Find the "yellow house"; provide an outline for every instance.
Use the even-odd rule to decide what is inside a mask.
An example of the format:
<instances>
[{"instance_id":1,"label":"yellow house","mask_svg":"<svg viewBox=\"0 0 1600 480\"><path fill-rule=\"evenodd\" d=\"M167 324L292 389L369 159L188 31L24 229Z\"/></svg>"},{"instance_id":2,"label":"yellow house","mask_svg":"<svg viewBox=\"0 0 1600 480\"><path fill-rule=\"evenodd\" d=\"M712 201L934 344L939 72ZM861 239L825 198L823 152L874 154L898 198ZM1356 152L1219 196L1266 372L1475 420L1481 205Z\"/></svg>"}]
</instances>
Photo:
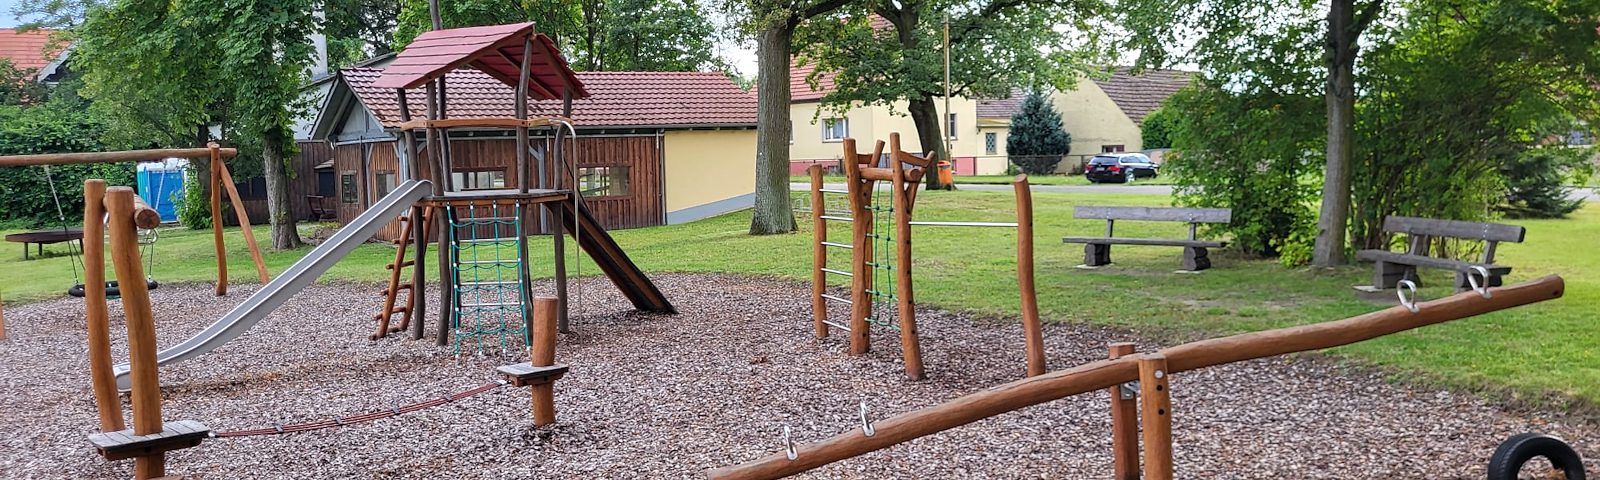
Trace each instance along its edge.
<instances>
[{"instance_id":1,"label":"yellow house","mask_svg":"<svg viewBox=\"0 0 1600 480\"><path fill-rule=\"evenodd\" d=\"M1106 80L1081 79L1074 90L1051 93L1050 99L1063 119L1063 127L1072 137L1071 155L1057 169L1066 173L1099 152L1142 151L1141 122L1167 98L1190 83L1190 73L1178 71L1148 71L1132 76L1127 68L1119 67ZM843 155L839 142L844 137L879 140L888 138L890 133L900 132L905 150L925 150L917 139L915 125L906 113L904 100L891 106L858 106L842 113L821 108L820 99L833 89L830 76L823 75L814 90L806 80L813 69L795 66L791 71L792 110L791 173L800 174L812 163L833 167ZM1012 114L1018 110L1025 93L1015 90L1009 98L986 100L951 98L948 113L941 98L935 100L940 116L946 119L944 130L951 133L950 152L957 175L990 175L1003 173L1008 166L1006 144Z\"/></svg>"}]
</instances>

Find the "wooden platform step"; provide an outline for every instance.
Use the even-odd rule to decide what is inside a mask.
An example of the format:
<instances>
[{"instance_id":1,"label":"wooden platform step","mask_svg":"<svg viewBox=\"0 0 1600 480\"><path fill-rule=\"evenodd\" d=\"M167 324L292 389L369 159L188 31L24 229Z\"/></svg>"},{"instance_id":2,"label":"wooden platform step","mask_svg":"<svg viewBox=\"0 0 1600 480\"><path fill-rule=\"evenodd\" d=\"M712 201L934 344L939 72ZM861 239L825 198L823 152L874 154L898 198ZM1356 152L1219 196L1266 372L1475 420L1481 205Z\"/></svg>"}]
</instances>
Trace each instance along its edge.
<instances>
[{"instance_id":1,"label":"wooden platform step","mask_svg":"<svg viewBox=\"0 0 1600 480\"><path fill-rule=\"evenodd\" d=\"M401 269L402 268L414 265L415 261L413 260L406 260L400 264ZM386 265L386 269L392 270L396 267L393 263Z\"/></svg>"},{"instance_id":2,"label":"wooden platform step","mask_svg":"<svg viewBox=\"0 0 1600 480\"><path fill-rule=\"evenodd\" d=\"M517 364L499 366L495 371L510 380L514 386L521 387L552 382L557 380L567 372L569 367L565 364L557 364L545 367L533 367L529 361Z\"/></svg>"},{"instance_id":3,"label":"wooden platform step","mask_svg":"<svg viewBox=\"0 0 1600 480\"><path fill-rule=\"evenodd\" d=\"M185 420L165 423L163 431L155 434L145 435L135 435L132 429L90 435L89 440L99 453L109 460L118 460L149 455L196 446L212 432L208 426L196 421Z\"/></svg>"}]
</instances>

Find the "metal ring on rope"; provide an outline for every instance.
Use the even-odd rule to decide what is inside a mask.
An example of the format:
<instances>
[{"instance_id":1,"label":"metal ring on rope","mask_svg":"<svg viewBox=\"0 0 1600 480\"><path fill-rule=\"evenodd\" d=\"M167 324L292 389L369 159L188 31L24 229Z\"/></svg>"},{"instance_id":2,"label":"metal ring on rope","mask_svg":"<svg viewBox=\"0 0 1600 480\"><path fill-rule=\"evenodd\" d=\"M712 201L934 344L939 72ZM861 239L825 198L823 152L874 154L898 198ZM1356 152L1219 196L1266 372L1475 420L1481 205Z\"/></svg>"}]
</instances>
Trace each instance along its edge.
<instances>
[{"instance_id":1,"label":"metal ring on rope","mask_svg":"<svg viewBox=\"0 0 1600 480\"><path fill-rule=\"evenodd\" d=\"M1415 298L1417 294L1417 286L1412 280L1400 280L1397 285L1396 292L1402 306L1406 307L1411 313L1418 313L1420 309L1415 302ZM1409 288L1411 294L1408 298L1406 292Z\"/></svg>"},{"instance_id":2,"label":"metal ring on rope","mask_svg":"<svg viewBox=\"0 0 1600 480\"><path fill-rule=\"evenodd\" d=\"M787 425L783 425L782 430L782 437L785 447L785 451L787 459L792 461L798 458L798 454L791 437L791 428Z\"/></svg>"},{"instance_id":3,"label":"metal ring on rope","mask_svg":"<svg viewBox=\"0 0 1600 480\"><path fill-rule=\"evenodd\" d=\"M862 401L860 404L860 416L863 432L866 437L871 437L875 435L875 430L872 425L868 413L868 408L866 402Z\"/></svg>"},{"instance_id":4,"label":"metal ring on rope","mask_svg":"<svg viewBox=\"0 0 1600 480\"><path fill-rule=\"evenodd\" d=\"M1471 288L1479 293L1483 298L1487 299L1491 298L1492 294L1488 289L1489 279L1490 274L1485 267L1476 265L1471 267L1470 271L1465 273L1468 281ZM1482 280L1481 284L1473 274L1475 272L1480 273Z\"/></svg>"}]
</instances>

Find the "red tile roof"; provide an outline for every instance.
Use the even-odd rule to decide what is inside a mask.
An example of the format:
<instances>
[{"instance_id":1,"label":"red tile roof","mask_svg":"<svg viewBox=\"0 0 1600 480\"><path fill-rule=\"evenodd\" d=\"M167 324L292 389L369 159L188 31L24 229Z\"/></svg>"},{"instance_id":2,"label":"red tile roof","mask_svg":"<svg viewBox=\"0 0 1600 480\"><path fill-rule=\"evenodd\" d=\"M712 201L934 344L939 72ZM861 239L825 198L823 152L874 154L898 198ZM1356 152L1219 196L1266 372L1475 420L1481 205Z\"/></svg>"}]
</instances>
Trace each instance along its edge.
<instances>
[{"instance_id":1,"label":"red tile roof","mask_svg":"<svg viewBox=\"0 0 1600 480\"><path fill-rule=\"evenodd\" d=\"M834 74L830 72L825 72L819 77L817 88L813 89L808 82L808 78L815 70L815 61L808 63L804 66L797 65L797 59L791 59L790 84L791 102L814 101L834 91L835 87L833 80Z\"/></svg>"},{"instance_id":2,"label":"red tile roof","mask_svg":"<svg viewBox=\"0 0 1600 480\"><path fill-rule=\"evenodd\" d=\"M698 72L577 72L577 78L585 84L590 97L573 101L573 119L581 127L631 127L697 125L755 125L757 104L755 96L741 89L723 74ZM477 70L461 69L447 73L446 84L449 117L512 117L514 93L509 86ZM398 127L400 123L398 101L393 89L375 87L374 83L383 71L378 69L346 68L340 73L357 97L385 127ZM561 114L561 102L557 100L530 101L530 116L555 116ZM421 88L407 90L407 98L415 118L423 117L425 97Z\"/></svg>"},{"instance_id":3,"label":"red tile roof","mask_svg":"<svg viewBox=\"0 0 1600 480\"><path fill-rule=\"evenodd\" d=\"M976 105L976 116L980 118L1009 118L1019 110L1024 99L1028 96L1027 92L1021 89L1013 89L1007 98L979 100Z\"/></svg>"},{"instance_id":4,"label":"red tile roof","mask_svg":"<svg viewBox=\"0 0 1600 480\"><path fill-rule=\"evenodd\" d=\"M0 32L0 57L9 59L14 66L20 69L33 69L45 67L59 56L62 49L58 46L51 45L50 39L51 31L42 29L24 33L19 33L13 28L2 28Z\"/></svg>"},{"instance_id":5,"label":"red tile roof","mask_svg":"<svg viewBox=\"0 0 1600 480\"><path fill-rule=\"evenodd\" d=\"M1172 95L1191 84L1194 73L1175 70L1146 70L1137 75L1132 75L1129 67L1116 67L1109 79L1094 81L1122 111L1137 125L1142 126L1143 119L1158 108Z\"/></svg>"},{"instance_id":6,"label":"red tile roof","mask_svg":"<svg viewBox=\"0 0 1600 480\"><path fill-rule=\"evenodd\" d=\"M525 55L530 55L529 65L532 76L529 80L529 97L535 99L561 99L566 84L572 84L572 97L577 98L587 97L587 92L549 37L535 33L533 21L516 24L471 27L429 31L420 35L399 54L373 86L384 88L415 88L450 71L469 65L511 86L517 85ZM533 36L533 52L523 51L529 35Z\"/></svg>"}]
</instances>

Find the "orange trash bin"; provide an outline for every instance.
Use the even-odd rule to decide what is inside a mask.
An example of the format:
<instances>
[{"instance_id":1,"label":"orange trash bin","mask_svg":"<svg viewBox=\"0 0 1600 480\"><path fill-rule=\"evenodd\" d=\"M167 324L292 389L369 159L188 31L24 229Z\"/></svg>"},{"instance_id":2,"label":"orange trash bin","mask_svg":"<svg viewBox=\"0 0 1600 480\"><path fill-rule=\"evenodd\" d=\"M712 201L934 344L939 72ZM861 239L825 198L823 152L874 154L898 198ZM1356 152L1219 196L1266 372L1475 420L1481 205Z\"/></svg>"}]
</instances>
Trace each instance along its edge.
<instances>
[{"instance_id":1,"label":"orange trash bin","mask_svg":"<svg viewBox=\"0 0 1600 480\"><path fill-rule=\"evenodd\" d=\"M953 170L951 162L947 161L939 161L937 164L937 172L940 183L946 185L953 184Z\"/></svg>"}]
</instances>

